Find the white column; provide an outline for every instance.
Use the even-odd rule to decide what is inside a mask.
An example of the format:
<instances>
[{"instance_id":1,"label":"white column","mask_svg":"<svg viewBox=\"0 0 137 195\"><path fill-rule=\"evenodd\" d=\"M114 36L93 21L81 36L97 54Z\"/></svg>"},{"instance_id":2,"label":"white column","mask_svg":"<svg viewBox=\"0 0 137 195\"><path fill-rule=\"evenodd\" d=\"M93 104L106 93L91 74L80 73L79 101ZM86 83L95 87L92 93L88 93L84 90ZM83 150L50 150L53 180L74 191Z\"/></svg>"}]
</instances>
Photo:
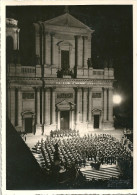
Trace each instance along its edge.
<instances>
[{"instance_id":1,"label":"white column","mask_svg":"<svg viewBox=\"0 0 137 195\"><path fill-rule=\"evenodd\" d=\"M56 56L55 49L55 36L56 35L52 34L52 65L55 65L55 54Z\"/></svg>"},{"instance_id":2,"label":"white column","mask_svg":"<svg viewBox=\"0 0 137 195\"><path fill-rule=\"evenodd\" d=\"M11 122L14 126L15 124L15 88L11 88Z\"/></svg>"},{"instance_id":3,"label":"white column","mask_svg":"<svg viewBox=\"0 0 137 195\"><path fill-rule=\"evenodd\" d=\"M46 57L47 49L46 47L48 46L46 46L47 42L47 33L45 31L44 36L44 42L45 40L44 44L45 52L44 57L44 61L46 65L47 55Z\"/></svg>"},{"instance_id":4,"label":"white column","mask_svg":"<svg viewBox=\"0 0 137 195\"><path fill-rule=\"evenodd\" d=\"M50 123L50 113L51 115L50 110L50 88L45 88L45 121L48 126Z\"/></svg>"},{"instance_id":5,"label":"white column","mask_svg":"<svg viewBox=\"0 0 137 195\"><path fill-rule=\"evenodd\" d=\"M13 33L14 39L13 37L14 50L17 50L18 48L18 34L16 29L12 30L14 31L14 35Z\"/></svg>"},{"instance_id":6,"label":"white column","mask_svg":"<svg viewBox=\"0 0 137 195\"><path fill-rule=\"evenodd\" d=\"M21 115L22 109L22 97L21 90L22 89L18 88L18 126L22 126L22 119Z\"/></svg>"},{"instance_id":7,"label":"white column","mask_svg":"<svg viewBox=\"0 0 137 195\"><path fill-rule=\"evenodd\" d=\"M87 46L86 44L87 52L87 58L91 58L91 36L89 36L87 40Z\"/></svg>"},{"instance_id":8,"label":"white column","mask_svg":"<svg viewBox=\"0 0 137 195\"><path fill-rule=\"evenodd\" d=\"M82 67L82 62L83 50L83 46L82 37L80 36L78 36L78 53L77 57L78 63L78 67Z\"/></svg>"},{"instance_id":9,"label":"white column","mask_svg":"<svg viewBox=\"0 0 137 195\"><path fill-rule=\"evenodd\" d=\"M107 90L108 89L104 88L104 121L108 120L107 119Z\"/></svg>"},{"instance_id":10,"label":"white column","mask_svg":"<svg viewBox=\"0 0 137 195\"><path fill-rule=\"evenodd\" d=\"M20 29L17 29L17 40L18 38L17 43L17 50L19 50L19 35Z\"/></svg>"},{"instance_id":11,"label":"white column","mask_svg":"<svg viewBox=\"0 0 137 195\"><path fill-rule=\"evenodd\" d=\"M92 88L89 88L89 95L88 99L89 97L88 102L89 102L88 109L88 120L90 124L91 120L91 116L92 104Z\"/></svg>"},{"instance_id":12,"label":"white column","mask_svg":"<svg viewBox=\"0 0 137 195\"><path fill-rule=\"evenodd\" d=\"M40 31L42 31L41 34L41 62L43 66L44 60L44 43L43 30Z\"/></svg>"},{"instance_id":13,"label":"white column","mask_svg":"<svg viewBox=\"0 0 137 195\"><path fill-rule=\"evenodd\" d=\"M50 34L46 33L46 65L51 65L51 38Z\"/></svg>"},{"instance_id":14,"label":"white column","mask_svg":"<svg viewBox=\"0 0 137 195\"><path fill-rule=\"evenodd\" d=\"M84 67L85 54L85 37L83 35L82 38L83 44L82 42L83 46L81 47L83 47L82 58L82 67Z\"/></svg>"},{"instance_id":15,"label":"white column","mask_svg":"<svg viewBox=\"0 0 137 195\"><path fill-rule=\"evenodd\" d=\"M56 121L55 120L56 115L55 114L55 88L52 88L52 124L55 124Z\"/></svg>"},{"instance_id":16,"label":"white column","mask_svg":"<svg viewBox=\"0 0 137 195\"><path fill-rule=\"evenodd\" d=\"M108 111L108 120L112 122L113 120L113 99L112 101L113 95L113 88L109 88L108 94L109 92L109 98Z\"/></svg>"},{"instance_id":17,"label":"white column","mask_svg":"<svg viewBox=\"0 0 137 195\"><path fill-rule=\"evenodd\" d=\"M75 63L74 63L77 68L78 62L78 36L74 36L75 38L75 58L74 59Z\"/></svg>"},{"instance_id":18,"label":"white column","mask_svg":"<svg viewBox=\"0 0 137 195\"><path fill-rule=\"evenodd\" d=\"M79 123L79 111L80 97L80 92L79 94L80 90L81 89L77 88L77 100L76 107L77 105L76 110L76 122Z\"/></svg>"},{"instance_id":19,"label":"white column","mask_svg":"<svg viewBox=\"0 0 137 195\"><path fill-rule=\"evenodd\" d=\"M60 130L60 111L58 111L58 130Z\"/></svg>"},{"instance_id":20,"label":"white column","mask_svg":"<svg viewBox=\"0 0 137 195\"><path fill-rule=\"evenodd\" d=\"M37 51L35 51L37 56L41 57L40 56L40 36L36 31L35 36L35 50Z\"/></svg>"},{"instance_id":21,"label":"white column","mask_svg":"<svg viewBox=\"0 0 137 195\"><path fill-rule=\"evenodd\" d=\"M83 117L82 114L83 116L82 109L83 104L82 100L83 102L82 97L82 88L79 88L79 121L82 122L83 121Z\"/></svg>"},{"instance_id":22,"label":"white column","mask_svg":"<svg viewBox=\"0 0 137 195\"><path fill-rule=\"evenodd\" d=\"M87 88L83 88L83 122L87 122L87 93L88 89Z\"/></svg>"},{"instance_id":23,"label":"white column","mask_svg":"<svg viewBox=\"0 0 137 195\"><path fill-rule=\"evenodd\" d=\"M36 113L37 120L37 124L40 124L40 88L37 88L37 115Z\"/></svg>"},{"instance_id":24,"label":"white column","mask_svg":"<svg viewBox=\"0 0 137 195\"><path fill-rule=\"evenodd\" d=\"M85 35L84 40L84 67L87 67L88 53L88 39Z\"/></svg>"}]
</instances>

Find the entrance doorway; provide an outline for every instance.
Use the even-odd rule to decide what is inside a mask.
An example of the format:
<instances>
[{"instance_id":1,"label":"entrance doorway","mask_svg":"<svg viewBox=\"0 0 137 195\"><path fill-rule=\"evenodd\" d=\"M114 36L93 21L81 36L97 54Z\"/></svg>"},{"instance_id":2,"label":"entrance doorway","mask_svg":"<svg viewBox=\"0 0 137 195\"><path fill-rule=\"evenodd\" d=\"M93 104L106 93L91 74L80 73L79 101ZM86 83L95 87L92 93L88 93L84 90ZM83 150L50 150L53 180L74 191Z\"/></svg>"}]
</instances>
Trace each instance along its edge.
<instances>
[{"instance_id":1,"label":"entrance doorway","mask_svg":"<svg viewBox=\"0 0 137 195\"><path fill-rule=\"evenodd\" d=\"M25 132L28 133L32 133L32 118L25 118Z\"/></svg>"},{"instance_id":2,"label":"entrance doorway","mask_svg":"<svg viewBox=\"0 0 137 195\"><path fill-rule=\"evenodd\" d=\"M99 115L94 115L94 129L99 129Z\"/></svg>"},{"instance_id":3,"label":"entrance doorway","mask_svg":"<svg viewBox=\"0 0 137 195\"><path fill-rule=\"evenodd\" d=\"M66 128L66 130L69 129L69 111L61 111L60 120L60 129L61 129L65 130Z\"/></svg>"}]
</instances>

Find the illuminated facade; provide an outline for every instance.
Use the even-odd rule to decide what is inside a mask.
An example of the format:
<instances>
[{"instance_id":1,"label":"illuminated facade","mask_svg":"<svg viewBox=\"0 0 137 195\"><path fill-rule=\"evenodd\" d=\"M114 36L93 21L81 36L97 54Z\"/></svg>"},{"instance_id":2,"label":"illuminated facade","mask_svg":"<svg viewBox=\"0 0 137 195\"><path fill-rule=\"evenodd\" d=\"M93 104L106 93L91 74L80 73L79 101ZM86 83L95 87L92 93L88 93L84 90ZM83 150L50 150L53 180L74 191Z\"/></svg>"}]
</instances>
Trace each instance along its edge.
<instances>
[{"instance_id":1,"label":"illuminated facade","mask_svg":"<svg viewBox=\"0 0 137 195\"><path fill-rule=\"evenodd\" d=\"M22 66L18 60L19 44L19 29L16 20L7 18L6 23L7 47L7 104L8 116L15 127L18 131L25 131L29 133L44 134L49 135L51 130L70 129L75 130L73 129L79 130L81 134L88 133L97 129L113 129L113 105L112 100L113 92L114 72L113 68L94 69L91 62L92 43L91 42L92 34L94 31L68 13L47 21L35 23L33 24L34 30L34 52L35 58L33 66ZM13 59L13 54L15 54L15 62ZM10 51L12 51L12 55L10 55Z\"/></svg>"}]
</instances>

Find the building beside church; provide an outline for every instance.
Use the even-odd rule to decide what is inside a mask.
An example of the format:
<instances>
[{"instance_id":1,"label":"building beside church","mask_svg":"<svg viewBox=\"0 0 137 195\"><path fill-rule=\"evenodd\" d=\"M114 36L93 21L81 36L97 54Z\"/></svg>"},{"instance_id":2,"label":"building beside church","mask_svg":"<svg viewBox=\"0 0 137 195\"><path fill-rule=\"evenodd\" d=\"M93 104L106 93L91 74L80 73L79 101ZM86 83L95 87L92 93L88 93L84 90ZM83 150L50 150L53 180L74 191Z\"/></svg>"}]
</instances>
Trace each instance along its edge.
<instances>
[{"instance_id":1,"label":"building beside church","mask_svg":"<svg viewBox=\"0 0 137 195\"><path fill-rule=\"evenodd\" d=\"M76 130L83 134L93 131L96 129L113 129L113 105L112 100L113 92L114 72L113 68L94 69L92 65L92 60L91 56L92 50L92 34L94 31L68 13L65 14L44 22L33 23L34 57L34 62L33 66L23 65L20 64L19 55L19 38L20 30L18 27L18 22L13 19L7 18L6 25L7 49L6 47L7 57L7 113L11 123L15 126L16 130L28 133L44 134L49 135L51 130L69 129Z\"/></svg>"}]
</instances>

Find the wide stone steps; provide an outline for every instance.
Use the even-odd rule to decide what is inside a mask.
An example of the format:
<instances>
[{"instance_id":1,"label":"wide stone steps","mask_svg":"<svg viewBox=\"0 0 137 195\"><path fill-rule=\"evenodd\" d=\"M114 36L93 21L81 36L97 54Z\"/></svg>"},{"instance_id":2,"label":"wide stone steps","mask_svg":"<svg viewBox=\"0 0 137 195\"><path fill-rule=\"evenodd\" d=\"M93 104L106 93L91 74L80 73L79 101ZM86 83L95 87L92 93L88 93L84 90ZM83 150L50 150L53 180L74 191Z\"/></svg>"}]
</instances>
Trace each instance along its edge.
<instances>
[{"instance_id":1,"label":"wide stone steps","mask_svg":"<svg viewBox=\"0 0 137 195\"><path fill-rule=\"evenodd\" d=\"M91 169L83 171L85 170L83 170L81 171L84 176L85 176L87 180L92 180L93 178L96 179L108 179L113 177L117 178L118 177L120 173L118 169L115 167L107 167L109 168L105 167L107 168L100 168L100 170L91 170Z\"/></svg>"}]
</instances>

